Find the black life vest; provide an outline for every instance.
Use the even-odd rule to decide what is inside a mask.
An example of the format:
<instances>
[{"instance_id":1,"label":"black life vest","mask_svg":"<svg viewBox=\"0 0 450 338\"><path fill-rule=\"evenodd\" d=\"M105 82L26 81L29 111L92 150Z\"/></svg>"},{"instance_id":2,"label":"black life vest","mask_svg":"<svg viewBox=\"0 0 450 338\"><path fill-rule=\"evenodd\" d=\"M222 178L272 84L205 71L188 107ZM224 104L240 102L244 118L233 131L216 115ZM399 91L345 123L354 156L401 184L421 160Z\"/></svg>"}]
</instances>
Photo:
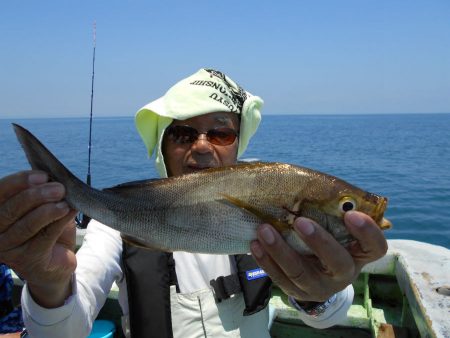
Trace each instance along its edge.
<instances>
[{"instance_id":1,"label":"black life vest","mask_svg":"<svg viewBox=\"0 0 450 338\"><path fill-rule=\"evenodd\" d=\"M131 337L173 338L172 328L170 296L170 285L176 285L176 291L180 293L175 268L175 262L171 253L160 252L148 250L131 245L123 241L122 265L126 280L129 309L129 321ZM272 283L269 277L264 274L250 255L235 255L237 273L229 276L222 276L211 282L218 303L234 294L242 291L245 303L244 316L253 314L265 308L270 300Z\"/></svg>"}]
</instances>

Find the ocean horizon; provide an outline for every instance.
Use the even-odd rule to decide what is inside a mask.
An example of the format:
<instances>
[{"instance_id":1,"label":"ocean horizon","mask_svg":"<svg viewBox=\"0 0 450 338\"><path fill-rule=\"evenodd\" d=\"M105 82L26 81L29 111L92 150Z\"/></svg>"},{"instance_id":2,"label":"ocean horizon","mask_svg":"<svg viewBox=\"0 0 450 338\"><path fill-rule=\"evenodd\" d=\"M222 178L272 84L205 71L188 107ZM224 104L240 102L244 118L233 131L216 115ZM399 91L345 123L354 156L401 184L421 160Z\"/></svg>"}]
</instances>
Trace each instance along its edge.
<instances>
[{"instance_id":1,"label":"ocean horizon","mask_svg":"<svg viewBox=\"0 0 450 338\"><path fill-rule=\"evenodd\" d=\"M380 116L393 115L450 115L450 111L448 112L382 112L378 112L334 113L272 113L268 113L264 112L262 117L269 116L304 116L308 117L319 116L351 116L380 115ZM36 116L31 117L29 116L18 116L13 118L8 116L4 117L0 116L0 120L14 121L15 119L22 120L50 119L90 119L89 114L83 115L66 115L62 116L44 115L34 114L39 116ZM95 113L94 119L128 118L132 118L135 116L130 114L124 115L102 115Z\"/></svg>"}]
</instances>

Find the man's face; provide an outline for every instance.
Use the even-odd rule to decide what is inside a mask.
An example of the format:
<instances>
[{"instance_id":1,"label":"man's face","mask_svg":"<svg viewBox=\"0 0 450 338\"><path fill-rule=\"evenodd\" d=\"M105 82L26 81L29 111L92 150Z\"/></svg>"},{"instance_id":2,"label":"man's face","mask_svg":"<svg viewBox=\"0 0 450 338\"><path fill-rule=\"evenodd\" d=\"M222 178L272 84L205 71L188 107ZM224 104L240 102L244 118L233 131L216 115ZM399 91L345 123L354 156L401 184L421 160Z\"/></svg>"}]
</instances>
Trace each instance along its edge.
<instances>
[{"instance_id":1,"label":"man's face","mask_svg":"<svg viewBox=\"0 0 450 338\"><path fill-rule=\"evenodd\" d=\"M205 169L235 164L237 160L238 140L238 136L230 145L218 145L208 141L207 137L204 133L217 128L221 130L231 129L239 134L239 119L236 114L227 112L216 112L195 117L185 120L174 120L170 126L188 126L194 128L200 133L197 139L192 142L177 142L166 132L163 139L163 145L162 149L167 170L168 176L175 176L194 172Z\"/></svg>"}]
</instances>

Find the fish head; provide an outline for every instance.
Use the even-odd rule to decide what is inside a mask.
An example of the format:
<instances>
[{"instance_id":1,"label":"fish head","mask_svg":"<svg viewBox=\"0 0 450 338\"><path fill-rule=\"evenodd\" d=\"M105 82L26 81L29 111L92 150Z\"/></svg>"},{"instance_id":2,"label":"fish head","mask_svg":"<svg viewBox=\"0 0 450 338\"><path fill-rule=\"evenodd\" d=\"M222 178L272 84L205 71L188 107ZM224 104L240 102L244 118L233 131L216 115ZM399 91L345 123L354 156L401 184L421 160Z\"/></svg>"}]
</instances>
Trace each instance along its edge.
<instances>
[{"instance_id":1,"label":"fish head","mask_svg":"<svg viewBox=\"0 0 450 338\"><path fill-rule=\"evenodd\" d=\"M313 199L301 202L299 206L300 212L302 216L313 218L319 223L325 223L332 227L335 222L343 224L344 214L349 211L358 211L368 215L373 219L383 231L392 227L392 223L384 217L384 215L388 202L387 198L376 194L365 191L332 176L331 183L329 179L324 185L324 182L313 188L315 191Z\"/></svg>"},{"instance_id":2,"label":"fish head","mask_svg":"<svg viewBox=\"0 0 450 338\"><path fill-rule=\"evenodd\" d=\"M373 219L382 230L390 229L392 226L391 222L384 217L384 213L386 209L388 201L387 198L373 193L361 191L359 189L356 191L349 192L347 191L343 191L334 202L333 200L332 206L339 215L343 216L348 211L358 211L368 215Z\"/></svg>"}]
</instances>

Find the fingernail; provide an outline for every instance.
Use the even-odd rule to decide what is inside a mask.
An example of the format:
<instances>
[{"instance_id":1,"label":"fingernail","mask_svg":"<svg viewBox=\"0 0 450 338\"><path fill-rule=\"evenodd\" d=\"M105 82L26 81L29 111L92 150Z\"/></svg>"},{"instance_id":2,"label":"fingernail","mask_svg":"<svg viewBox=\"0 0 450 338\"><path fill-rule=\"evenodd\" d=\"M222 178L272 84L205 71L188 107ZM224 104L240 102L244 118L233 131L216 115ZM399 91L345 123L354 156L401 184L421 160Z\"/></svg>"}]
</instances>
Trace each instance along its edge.
<instances>
[{"instance_id":1,"label":"fingernail","mask_svg":"<svg viewBox=\"0 0 450 338\"><path fill-rule=\"evenodd\" d=\"M36 174L31 174L28 178L29 183L32 185L38 185L47 182L47 174L43 173L34 173Z\"/></svg>"},{"instance_id":2,"label":"fingernail","mask_svg":"<svg viewBox=\"0 0 450 338\"><path fill-rule=\"evenodd\" d=\"M58 203L57 202L56 207L59 209L68 209L68 206L67 202L63 201L62 201Z\"/></svg>"},{"instance_id":3,"label":"fingernail","mask_svg":"<svg viewBox=\"0 0 450 338\"><path fill-rule=\"evenodd\" d=\"M271 228L267 225L263 225L263 227L260 232L262 238L267 244L271 245L275 243L275 237Z\"/></svg>"},{"instance_id":4,"label":"fingernail","mask_svg":"<svg viewBox=\"0 0 450 338\"><path fill-rule=\"evenodd\" d=\"M60 185L51 185L53 186L48 186L43 189L42 193L45 197L50 198L55 198L60 197L62 196L64 191L62 186Z\"/></svg>"},{"instance_id":5,"label":"fingernail","mask_svg":"<svg viewBox=\"0 0 450 338\"><path fill-rule=\"evenodd\" d=\"M347 221L351 223L353 225L360 227L364 225L365 223L365 221L363 217L358 213L353 211L350 211L346 213L346 217Z\"/></svg>"},{"instance_id":6,"label":"fingernail","mask_svg":"<svg viewBox=\"0 0 450 338\"><path fill-rule=\"evenodd\" d=\"M304 218L297 218L295 222L295 226L297 230L301 233L306 236L308 236L314 233L315 229L315 227L313 223L309 220Z\"/></svg>"}]
</instances>

